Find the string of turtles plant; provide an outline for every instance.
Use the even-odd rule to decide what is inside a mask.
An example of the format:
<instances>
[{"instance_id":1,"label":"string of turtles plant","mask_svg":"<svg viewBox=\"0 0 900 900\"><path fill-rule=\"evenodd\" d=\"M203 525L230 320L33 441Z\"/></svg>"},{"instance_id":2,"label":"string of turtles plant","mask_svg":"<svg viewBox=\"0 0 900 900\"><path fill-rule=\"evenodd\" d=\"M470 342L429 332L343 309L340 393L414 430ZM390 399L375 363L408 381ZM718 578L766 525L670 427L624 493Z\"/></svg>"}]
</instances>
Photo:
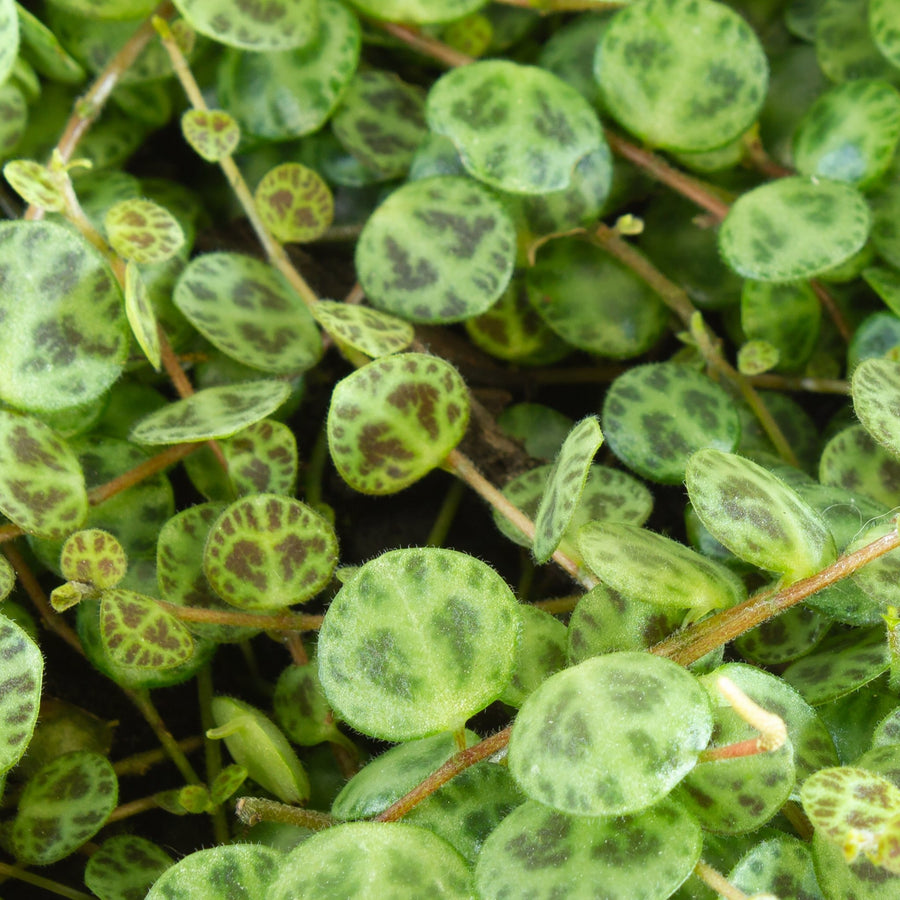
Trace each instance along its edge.
<instances>
[{"instance_id":1,"label":"string of turtles plant","mask_svg":"<svg viewBox=\"0 0 900 900\"><path fill-rule=\"evenodd\" d=\"M232 0L57 0L35 11L0 0L0 140L7 183L29 206L0 225L0 514L0 773L3 780L0 891L72 897L461 897L894 898L900 881L900 684L897 508L900 503L900 253L897 248L900 53L888 0L724 6L712 0L639 0L625 5L564 0L301 0L264 9ZM479 537L477 556L441 546L379 545L361 560L348 555L354 495L418 497L451 472L492 506L498 545L486 539L484 507L454 513ZM112 762L112 730L58 691L72 653L82 654L134 704L177 769L142 790L127 779L146 756ZM509 386L574 381L575 353L605 382L602 400L571 389L489 414L467 369ZM285 243L349 264L351 252L324 246L353 239L348 298L331 301ZM204 738L176 740L151 696L170 687ZM490 564L508 557L506 541L524 547L519 597ZM226 237L215 225L237 214L249 220L262 252ZM458 545L450 491L432 542ZM179 847L166 836L179 816L209 816ZM238 697L222 691L237 651L249 665ZM319 427L317 408L327 411L318 441L301 465L302 437ZM822 402L821 391L849 393L853 406ZM149 175L163 145L170 177ZM56 645L39 633L34 614L65 643Z\"/></svg>"}]
</instances>

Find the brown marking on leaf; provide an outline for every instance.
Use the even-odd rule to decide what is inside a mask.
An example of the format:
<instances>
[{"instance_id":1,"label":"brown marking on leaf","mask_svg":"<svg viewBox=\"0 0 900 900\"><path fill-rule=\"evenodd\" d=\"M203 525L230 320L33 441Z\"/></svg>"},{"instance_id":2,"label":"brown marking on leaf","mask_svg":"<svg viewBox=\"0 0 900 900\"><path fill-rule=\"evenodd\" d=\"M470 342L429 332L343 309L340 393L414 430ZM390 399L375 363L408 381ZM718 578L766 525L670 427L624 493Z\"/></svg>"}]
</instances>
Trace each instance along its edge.
<instances>
[{"instance_id":1,"label":"brown marking on leaf","mask_svg":"<svg viewBox=\"0 0 900 900\"><path fill-rule=\"evenodd\" d=\"M359 435L358 446L364 457L363 475L380 467L389 459L402 460L409 460L416 456L412 451L405 447L402 441L396 437L387 438L383 437L389 430L389 426L383 423L365 425Z\"/></svg>"},{"instance_id":2,"label":"brown marking on leaf","mask_svg":"<svg viewBox=\"0 0 900 900\"><path fill-rule=\"evenodd\" d=\"M266 198L269 205L279 218L284 218L290 210L293 202L293 195L289 189L280 189L269 194Z\"/></svg>"},{"instance_id":3,"label":"brown marking on leaf","mask_svg":"<svg viewBox=\"0 0 900 900\"><path fill-rule=\"evenodd\" d=\"M63 446L53 438L50 442L57 453L46 450L41 442L35 439L25 425L16 425L12 430L7 443L19 463L34 467L59 472L66 471L65 467L58 462L58 455L63 451Z\"/></svg>"},{"instance_id":4,"label":"brown marking on leaf","mask_svg":"<svg viewBox=\"0 0 900 900\"><path fill-rule=\"evenodd\" d=\"M441 432L435 413L439 395L438 391L434 386L424 383L407 383L399 386L388 395L386 399L389 404L405 413L411 407L416 409L416 418L432 440L436 440Z\"/></svg>"},{"instance_id":5,"label":"brown marking on leaf","mask_svg":"<svg viewBox=\"0 0 900 900\"><path fill-rule=\"evenodd\" d=\"M239 579L250 584L259 591L265 591L267 584L267 578L264 572L256 570L265 564L265 556L257 542L246 540L238 540L224 561L225 568Z\"/></svg>"}]
</instances>

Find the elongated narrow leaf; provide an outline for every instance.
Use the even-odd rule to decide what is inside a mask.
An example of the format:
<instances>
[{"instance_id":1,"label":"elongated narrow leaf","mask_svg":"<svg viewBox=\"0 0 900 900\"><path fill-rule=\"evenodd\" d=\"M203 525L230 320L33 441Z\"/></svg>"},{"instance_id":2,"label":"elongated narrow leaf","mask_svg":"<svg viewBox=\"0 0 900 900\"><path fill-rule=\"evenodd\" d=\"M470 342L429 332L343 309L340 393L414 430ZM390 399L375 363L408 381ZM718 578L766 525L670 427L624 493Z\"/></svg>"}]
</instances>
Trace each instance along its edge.
<instances>
[{"instance_id":1,"label":"elongated narrow leaf","mask_svg":"<svg viewBox=\"0 0 900 900\"><path fill-rule=\"evenodd\" d=\"M312 310L313 315L322 328L343 344L360 351L373 358L389 355L403 350L411 344L414 338L414 330L411 323L378 310L321 299Z\"/></svg>"}]
</instances>

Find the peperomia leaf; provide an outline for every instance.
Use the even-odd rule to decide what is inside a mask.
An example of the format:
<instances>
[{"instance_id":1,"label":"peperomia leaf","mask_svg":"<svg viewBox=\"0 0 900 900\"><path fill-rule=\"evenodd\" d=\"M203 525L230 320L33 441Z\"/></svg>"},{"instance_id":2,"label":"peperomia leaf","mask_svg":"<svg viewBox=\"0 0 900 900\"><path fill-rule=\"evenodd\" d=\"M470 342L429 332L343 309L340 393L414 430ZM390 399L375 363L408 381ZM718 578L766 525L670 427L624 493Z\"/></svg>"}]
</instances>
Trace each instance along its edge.
<instances>
[{"instance_id":1,"label":"peperomia leaf","mask_svg":"<svg viewBox=\"0 0 900 900\"><path fill-rule=\"evenodd\" d=\"M81 66L63 47L51 29L17 2L16 8L23 53L36 71L53 81L70 84L77 84L85 79L85 71Z\"/></svg>"},{"instance_id":2,"label":"peperomia leaf","mask_svg":"<svg viewBox=\"0 0 900 900\"><path fill-rule=\"evenodd\" d=\"M102 590L114 587L122 580L127 570L127 557L124 549L114 535L100 529L85 529L69 536L64 544L60 557L60 570L65 579L89 584L98 589Z\"/></svg>"},{"instance_id":3,"label":"peperomia leaf","mask_svg":"<svg viewBox=\"0 0 900 900\"><path fill-rule=\"evenodd\" d=\"M18 159L6 163L3 168L4 177L18 194L28 203L52 212L61 212L65 207L65 199L59 182L46 167L32 160Z\"/></svg>"},{"instance_id":4,"label":"peperomia leaf","mask_svg":"<svg viewBox=\"0 0 900 900\"><path fill-rule=\"evenodd\" d=\"M496 699L512 676L520 623L516 601L503 579L487 565L460 552L431 548L390 551L365 564L338 592L328 609L319 635L318 654L320 681L328 699L340 717L361 732L389 740L405 740L462 727L467 719Z\"/></svg>"},{"instance_id":5,"label":"peperomia leaf","mask_svg":"<svg viewBox=\"0 0 900 900\"><path fill-rule=\"evenodd\" d=\"M201 157L209 162L217 162L231 155L238 145L241 136L238 124L230 114L222 110L188 109L181 118L181 128L186 140Z\"/></svg>"},{"instance_id":6,"label":"peperomia leaf","mask_svg":"<svg viewBox=\"0 0 900 900\"><path fill-rule=\"evenodd\" d=\"M522 626L512 678L499 698L500 702L519 708L526 698L549 676L566 667L566 648L567 628L561 621L543 610L526 604L521 609Z\"/></svg>"},{"instance_id":7,"label":"peperomia leaf","mask_svg":"<svg viewBox=\"0 0 900 900\"><path fill-rule=\"evenodd\" d=\"M895 549L874 559L851 576L851 584L862 591L869 598L869 603L860 605L872 607L880 614L879 619L888 613L890 607L900 605L900 582L897 577L900 572L900 550ZM852 541L845 547L845 552L851 553L886 535L896 533L897 524L895 520L889 517L861 527Z\"/></svg>"},{"instance_id":8,"label":"peperomia leaf","mask_svg":"<svg viewBox=\"0 0 900 900\"><path fill-rule=\"evenodd\" d=\"M356 900L381 900L387 896L395 900L416 900L425 896L439 900L469 900L472 896L471 874L462 858L450 844L427 830L418 826L395 823L358 822L341 824L318 833L289 853L279 867L279 874L268 896L273 900L294 900L301 895L306 900L332 900L337 896L352 897Z\"/></svg>"},{"instance_id":9,"label":"peperomia leaf","mask_svg":"<svg viewBox=\"0 0 900 900\"><path fill-rule=\"evenodd\" d=\"M125 272L125 309L128 320L135 338L147 358L156 370L160 371L161 351L156 315L145 283L135 262L129 260Z\"/></svg>"},{"instance_id":10,"label":"peperomia leaf","mask_svg":"<svg viewBox=\"0 0 900 900\"><path fill-rule=\"evenodd\" d=\"M734 402L722 388L690 367L673 363L659 363L635 366L615 379L607 392L601 417L605 436L610 448L629 467L643 477L667 484L681 483L686 465L692 453L705 447L728 451L734 450L740 437L740 420Z\"/></svg>"},{"instance_id":11,"label":"peperomia leaf","mask_svg":"<svg viewBox=\"0 0 900 900\"><path fill-rule=\"evenodd\" d=\"M128 326L123 308L122 295L103 258L84 238L64 226L44 221L17 221L0 224L0 280L5 287L0 293L0 320L5 341L4 362L0 369L0 399L14 407L32 411L50 411L66 409L98 398L120 376L128 351Z\"/></svg>"},{"instance_id":12,"label":"peperomia leaf","mask_svg":"<svg viewBox=\"0 0 900 900\"><path fill-rule=\"evenodd\" d=\"M594 70L607 110L628 129L649 144L673 150L698 151L719 147L740 136L754 121L766 96L768 67L765 53L751 26L736 12L711 0L645 0L621 10L610 23L598 45Z\"/></svg>"},{"instance_id":13,"label":"peperomia leaf","mask_svg":"<svg viewBox=\"0 0 900 900\"><path fill-rule=\"evenodd\" d=\"M583 526L579 533L579 545L586 565L607 584L626 597L641 600L663 607L695 610L697 615L713 609L730 607L743 600L746 594L743 584L737 576L724 566L704 557L680 543L645 529L621 523L594 522Z\"/></svg>"},{"instance_id":14,"label":"peperomia leaf","mask_svg":"<svg viewBox=\"0 0 900 900\"><path fill-rule=\"evenodd\" d=\"M356 73L341 97L341 104L332 118L332 128L335 136L346 151L377 178L386 179L403 176L408 169L417 146L426 134L424 115L424 97L421 88L406 83L393 73L371 69Z\"/></svg>"},{"instance_id":15,"label":"peperomia leaf","mask_svg":"<svg viewBox=\"0 0 900 900\"><path fill-rule=\"evenodd\" d=\"M338 818L346 820L370 818L377 815L435 771L460 749L454 734L445 732L428 737L409 741L390 748L365 765L341 789L333 801L331 813ZM481 740L478 735L467 729L464 733L466 746L472 746Z\"/></svg>"},{"instance_id":16,"label":"peperomia leaf","mask_svg":"<svg viewBox=\"0 0 900 900\"><path fill-rule=\"evenodd\" d=\"M283 734L271 720L253 706L231 697L213 697L211 711L217 727L207 733L207 737L224 739L229 752L235 761L246 769L248 776L285 803L303 804L309 799L310 785L306 771Z\"/></svg>"},{"instance_id":17,"label":"peperomia leaf","mask_svg":"<svg viewBox=\"0 0 900 900\"><path fill-rule=\"evenodd\" d=\"M164 669L178 666L190 660L194 653L194 643L190 633L182 622L166 611L150 598L128 590L113 588L102 592L100 610L100 637L111 660L118 665L137 668Z\"/></svg>"},{"instance_id":18,"label":"peperomia leaf","mask_svg":"<svg viewBox=\"0 0 900 900\"><path fill-rule=\"evenodd\" d=\"M604 818L567 815L533 801L527 801L511 812L489 836L479 855L475 873L478 896L484 900L502 900L514 896L543 900L554 900L562 889L567 900L593 900L601 895L606 900L634 900L638 897L652 899L669 897L687 879L699 859L703 839L697 822L678 805L667 800L639 814L618 818Z\"/></svg>"},{"instance_id":19,"label":"peperomia leaf","mask_svg":"<svg viewBox=\"0 0 900 900\"><path fill-rule=\"evenodd\" d=\"M454 21L476 10L485 5L486 0L352 0L352 3L364 13L379 19L404 23L431 24Z\"/></svg>"},{"instance_id":20,"label":"peperomia leaf","mask_svg":"<svg viewBox=\"0 0 900 900\"><path fill-rule=\"evenodd\" d=\"M728 876L729 883L749 895L778 892L778 896L786 898L794 897L798 900L819 900L823 898L816 877L811 850L806 843L784 834L759 843L744 855Z\"/></svg>"},{"instance_id":21,"label":"peperomia leaf","mask_svg":"<svg viewBox=\"0 0 900 900\"><path fill-rule=\"evenodd\" d=\"M885 81L855 79L835 86L818 98L799 123L794 138L793 156L797 170L805 175L834 179L865 187L878 180L888 168L900 137L900 93Z\"/></svg>"},{"instance_id":22,"label":"peperomia leaf","mask_svg":"<svg viewBox=\"0 0 900 900\"><path fill-rule=\"evenodd\" d=\"M854 411L869 434L895 457L900 457L900 417L897 412L900 407L900 363L888 359L870 358L860 363L854 371L851 383Z\"/></svg>"},{"instance_id":23,"label":"peperomia leaf","mask_svg":"<svg viewBox=\"0 0 900 900\"><path fill-rule=\"evenodd\" d=\"M343 345L349 346L373 358L384 356L401 351L410 345L414 338L414 327L408 322L375 309L327 300L319 300L312 309L312 314L321 327Z\"/></svg>"},{"instance_id":24,"label":"peperomia leaf","mask_svg":"<svg viewBox=\"0 0 900 900\"><path fill-rule=\"evenodd\" d=\"M346 745L350 743L337 728L333 714L319 682L317 665L313 662L301 665L292 665L283 670L276 684L272 702L276 720L288 738L295 743L304 746L312 746L324 742L332 742Z\"/></svg>"},{"instance_id":25,"label":"peperomia leaf","mask_svg":"<svg viewBox=\"0 0 900 900\"><path fill-rule=\"evenodd\" d=\"M15 3L11 0L0 0L0 84L6 81L11 72L16 61L19 49L20 26Z\"/></svg>"},{"instance_id":26,"label":"peperomia leaf","mask_svg":"<svg viewBox=\"0 0 900 900\"><path fill-rule=\"evenodd\" d=\"M498 298L510 280L514 266L516 242L512 222L498 199L488 190L464 177L441 176L408 183L394 192L369 218L357 243L356 262L359 280L372 304L388 312L416 322L444 323L458 321L485 312Z\"/></svg>"},{"instance_id":27,"label":"peperomia leaf","mask_svg":"<svg viewBox=\"0 0 900 900\"><path fill-rule=\"evenodd\" d=\"M734 203L719 232L719 246L724 261L738 274L758 281L777 282L791 281L815 276L845 261L862 247L869 234L871 215L865 199L854 187L839 182L795 176L767 183L744 194Z\"/></svg>"},{"instance_id":28,"label":"peperomia leaf","mask_svg":"<svg viewBox=\"0 0 900 900\"><path fill-rule=\"evenodd\" d=\"M638 812L660 801L693 769L712 732L713 721L707 694L692 675L672 662L641 652L621 652L593 658L553 675L526 699L513 725L509 746L509 768L525 795L556 810L579 816L617 816Z\"/></svg>"},{"instance_id":29,"label":"peperomia leaf","mask_svg":"<svg viewBox=\"0 0 900 900\"><path fill-rule=\"evenodd\" d=\"M789 583L809 576L833 562L837 554L832 536L821 516L785 483L756 463L739 456L714 449L705 449L694 454L688 463L685 480L692 505L706 528L725 546L739 557L763 569L781 573Z\"/></svg>"},{"instance_id":30,"label":"peperomia leaf","mask_svg":"<svg viewBox=\"0 0 900 900\"><path fill-rule=\"evenodd\" d=\"M870 498L890 508L900 505L900 461L872 439L864 427L860 425L852 425L835 434L822 449L819 465L819 478L823 485L842 488L850 494L863 495L862 502Z\"/></svg>"},{"instance_id":31,"label":"peperomia leaf","mask_svg":"<svg viewBox=\"0 0 900 900\"><path fill-rule=\"evenodd\" d=\"M204 572L212 588L225 602L242 609L266 611L277 610L310 599L328 583L337 561L337 538L328 522L306 505L294 499L274 494L255 494L237 501L225 509L209 531L203 555Z\"/></svg>"},{"instance_id":32,"label":"peperomia leaf","mask_svg":"<svg viewBox=\"0 0 900 900\"><path fill-rule=\"evenodd\" d=\"M574 515L584 489L593 457L603 442L603 435L596 417L589 417L576 424L566 438L548 476L546 487L535 517L535 534L533 544L533 554L538 563L546 562L558 546Z\"/></svg>"},{"instance_id":33,"label":"peperomia leaf","mask_svg":"<svg viewBox=\"0 0 900 900\"><path fill-rule=\"evenodd\" d=\"M222 441L222 449L228 463L228 476L238 494L270 493L292 495L297 481L298 455L296 438L292 430L282 422L264 418Z\"/></svg>"},{"instance_id":34,"label":"peperomia leaf","mask_svg":"<svg viewBox=\"0 0 900 900\"><path fill-rule=\"evenodd\" d=\"M170 404L140 420L132 429L131 438L136 442L148 444L164 444L207 440L213 438L228 437L271 414L289 397L291 387L285 382L268 380L246 382L209 388L199 391L187 398Z\"/></svg>"},{"instance_id":35,"label":"peperomia leaf","mask_svg":"<svg viewBox=\"0 0 900 900\"><path fill-rule=\"evenodd\" d=\"M268 171L259 182L254 193L254 203L261 219L279 242L310 242L322 236L331 224L334 216L334 198L327 184L315 171L297 163L284 163Z\"/></svg>"},{"instance_id":36,"label":"peperomia leaf","mask_svg":"<svg viewBox=\"0 0 900 900\"><path fill-rule=\"evenodd\" d=\"M466 387L456 370L443 360L423 354L405 353L374 361L338 382L333 391L327 421L328 441L332 459L342 478L356 490L364 493L383 494L396 492L418 480L438 465L463 437L468 421L469 405Z\"/></svg>"},{"instance_id":37,"label":"peperomia leaf","mask_svg":"<svg viewBox=\"0 0 900 900\"><path fill-rule=\"evenodd\" d=\"M893 66L900 67L900 36L897 32L895 20L893 16L894 8L890 0L870 0L868 7L868 24L872 39L880 52Z\"/></svg>"},{"instance_id":38,"label":"peperomia leaf","mask_svg":"<svg viewBox=\"0 0 900 900\"><path fill-rule=\"evenodd\" d=\"M176 0L175 5L193 28L216 41L231 46L257 51L283 50L304 45L314 38L318 27L318 5L316 0L293 0L289 3L247 3L240 0Z\"/></svg>"},{"instance_id":39,"label":"peperomia leaf","mask_svg":"<svg viewBox=\"0 0 900 900\"><path fill-rule=\"evenodd\" d=\"M124 834L108 838L89 859L85 868L85 885L101 900L131 900L136 897L144 897L155 881L175 863L172 857L158 845L142 837Z\"/></svg>"},{"instance_id":40,"label":"peperomia leaf","mask_svg":"<svg viewBox=\"0 0 900 900\"><path fill-rule=\"evenodd\" d=\"M4 836L4 842L16 858L28 864L46 865L66 857L93 836L103 825L116 805L118 793L117 779L111 764L104 756L89 750L76 750L59 756L43 766L27 783L19 801L17 814Z\"/></svg>"},{"instance_id":41,"label":"peperomia leaf","mask_svg":"<svg viewBox=\"0 0 900 900\"><path fill-rule=\"evenodd\" d=\"M232 900L269 896L273 882L277 875L284 855L279 851L261 844L246 844L236 843L214 847L189 854L167 869L149 890L145 900Z\"/></svg>"},{"instance_id":42,"label":"peperomia leaf","mask_svg":"<svg viewBox=\"0 0 900 900\"><path fill-rule=\"evenodd\" d=\"M16 576L15 571L9 561L4 557L0 557L0 600L4 600L11 592L15 586Z\"/></svg>"},{"instance_id":43,"label":"peperomia leaf","mask_svg":"<svg viewBox=\"0 0 900 900\"><path fill-rule=\"evenodd\" d=\"M311 368L318 360L322 352L321 341L313 319L300 298L280 273L261 261L242 254L230 253L213 253L196 257L178 278L173 297L176 306L206 338L225 354L248 366L276 374L295 374Z\"/></svg>"},{"instance_id":44,"label":"peperomia leaf","mask_svg":"<svg viewBox=\"0 0 900 900\"><path fill-rule=\"evenodd\" d=\"M32 735L38 717L43 671L43 659L40 651L36 645L17 624L4 615L0 615L0 657L3 661L3 669L0 684L0 776L15 765L25 752Z\"/></svg>"},{"instance_id":45,"label":"peperomia leaf","mask_svg":"<svg viewBox=\"0 0 900 900\"><path fill-rule=\"evenodd\" d=\"M228 50L219 64L217 90L220 101L238 121L243 131L270 140L285 140L314 132L324 124L336 107L358 64L361 42L360 25L354 13L338 0L319 0L319 29L315 38L301 48L273 53L258 53Z\"/></svg>"},{"instance_id":46,"label":"peperomia leaf","mask_svg":"<svg viewBox=\"0 0 900 900\"><path fill-rule=\"evenodd\" d=\"M894 900L900 888L900 876L891 874L861 854L851 863L847 862L843 849L816 833L813 837L812 849L818 883L826 900L845 900L851 896L863 900Z\"/></svg>"},{"instance_id":47,"label":"peperomia leaf","mask_svg":"<svg viewBox=\"0 0 900 900\"><path fill-rule=\"evenodd\" d=\"M812 651L825 637L832 623L823 613L807 605L793 607L775 618L746 632L734 641L735 649L748 661L762 665L778 665L793 661Z\"/></svg>"},{"instance_id":48,"label":"peperomia leaf","mask_svg":"<svg viewBox=\"0 0 900 900\"><path fill-rule=\"evenodd\" d=\"M34 418L0 410L0 511L27 533L45 538L62 538L79 527L88 515L88 500L82 468L69 446L46 425Z\"/></svg>"},{"instance_id":49,"label":"peperomia leaf","mask_svg":"<svg viewBox=\"0 0 900 900\"><path fill-rule=\"evenodd\" d=\"M861 78L894 78L896 70L880 53L869 24L869 0L821 0L815 11L813 37L818 65L830 81L838 83Z\"/></svg>"},{"instance_id":50,"label":"peperomia leaf","mask_svg":"<svg viewBox=\"0 0 900 900\"><path fill-rule=\"evenodd\" d=\"M548 71L503 60L487 60L454 69L438 80L429 93L426 112L431 131L450 137L459 152L464 167L474 177L494 187L515 193L540 194L562 189L569 185L574 167L581 159L604 145L598 119L590 105L576 90Z\"/></svg>"},{"instance_id":51,"label":"peperomia leaf","mask_svg":"<svg viewBox=\"0 0 900 900\"><path fill-rule=\"evenodd\" d=\"M117 203L107 211L104 221L104 225L110 245L124 259L143 265L162 262L174 256L184 243L184 235L178 222L170 212L160 205L148 200L130 199Z\"/></svg>"}]
</instances>

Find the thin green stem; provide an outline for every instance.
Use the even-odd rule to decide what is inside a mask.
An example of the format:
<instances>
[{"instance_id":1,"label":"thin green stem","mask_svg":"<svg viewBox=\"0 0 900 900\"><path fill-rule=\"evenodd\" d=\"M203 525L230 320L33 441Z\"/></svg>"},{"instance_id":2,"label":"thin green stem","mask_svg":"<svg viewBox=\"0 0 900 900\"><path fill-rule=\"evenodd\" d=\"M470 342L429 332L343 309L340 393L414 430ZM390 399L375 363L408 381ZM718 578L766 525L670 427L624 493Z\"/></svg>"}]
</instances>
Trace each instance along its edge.
<instances>
[{"instance_id":1,"label":"thin green stem","mask_svg":"<svg viewBox=\"0 0 900 900\"><path fill-rule=\"evenodd\" d=\"M454 480L447 491L431 530L426 539L425 545L429 547L441 547L445 543L447 535L455 517L465 492L463 482L459 480Z\"/></svg>"},{"instance_id":2,"label":"thin green stem","mask_svg":"<svg viewBox=\"0 0 900 900\"><path fill-rule=\"evenodd\" d=\"M211 710L213 695L213 684L211 666L206 664L197 674L198 703L204 740L204 754L206 785L211 786L222 769L222 761L221 742L207 738L205 733L216 726ZM229 843L230 837L227 818L224 810L220 803L210 813L210 817L215 839L219 845Z\"/></svg>"},{"instance_id":3,"label":"thin green stem","mask_svg":"<svg viewBox=\"0 0 900 900\"><path fill-rule=\"evenodd\" d=\"M19 866L0 862L0 876L7 878L12 878L49 892L55 895L73 900L96 900L93 896L31 872Z\"/></svg>"},{"instance_id":4,"label":"thin green stem","mask_svg":"<svg viewBox=\"0 0 900 900\"><path fill-rule=\"evenodd\" d=\"M327 430L324 422L318 433L307 463L303 480L305 502L314 508L321 506L323 501L322 484L329 453Z\"/></svg>"},{"instance_id":5,"label":"thin green stem","mask_svg":"<svg viewBox=\"0 0 900 900\"><path fill-rule=\"evenodd\" d=\"M137 753L122 759L112 765L118 777L143 775L152 767L168 760L168 755L161 747L153 750ZM196 736L179 740L178 745L184 753L191 753L203 745L204 738Z\"/></svg>"},{"instance_id":6,"label":"thin green stem","mask_svg":"<svg viewBox=\"0 0 900 900\"><path fill-rule=\"evenodd\" d=\"M418 52L430 57L448 68L464 66L475 61L473 58L425 34L418 29L397 23L371 18L367 18L368 23L378 27Z\"/></svg>"},{"instance_id":7,"label":"thin green stem","mask_svg":"<svg viewBox=\"0 0 900 900\"><path fill-rule=\"evenodd\" d=\"M719 872L701 860L694 867L694 874L721 897L725 900L750 900L746 894L734 886Z\"/></svg>"},{"instance_id":8,"label":"thin green stem","mask_svg":"<svg viewBox=\"0 0 900 900\"><path fill-rule=\"evenodd\" d=\"M291 613L281 613L272 615L226 610L208 609L197 607L181 606L154 597L155 602L171 615L184 621L201 623L242 627L254 627L269 631L285 632L318 630L323 620L323 615Z\"/></svg>"}]
</instances>

